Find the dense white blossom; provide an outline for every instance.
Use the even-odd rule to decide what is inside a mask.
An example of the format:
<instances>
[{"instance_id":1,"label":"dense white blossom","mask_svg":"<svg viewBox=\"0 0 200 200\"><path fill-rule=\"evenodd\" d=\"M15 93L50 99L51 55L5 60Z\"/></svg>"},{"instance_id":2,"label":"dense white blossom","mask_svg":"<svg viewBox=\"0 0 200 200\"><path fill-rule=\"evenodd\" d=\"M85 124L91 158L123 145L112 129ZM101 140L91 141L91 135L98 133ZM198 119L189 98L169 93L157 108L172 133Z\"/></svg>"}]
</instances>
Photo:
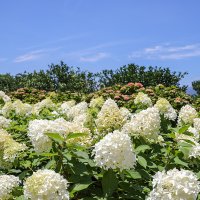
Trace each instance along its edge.
<instances>
[{"instance_id":1,"label":"dense white blossom","mask_svg":"<svg viewBox=\"0 0 200 200\"><path fill-rule=\"evenodd\" d=\"M189 105L185 105L187 106L183 106L180 111L179 114L178 120L178 124L184 123L185 124L192 124L194 119L198 117L198 113L197 112L194 108Z\"/></svg>"},{"instance_id":2,"label":"dense white blossom","mask_svg":"<svg viewBox=\"0 0 200 200\"><path fill-rule=\"evenodd\" d=\"M1 128L5 128L9 127L10 124L12 120L8 119L4 118L6 117L0 116L0 130Z\"/></svg>"},{"instance_id":3,"label":"dense white blossom","mask_svg":"<svg viewBox=\"0 0 200 200\"><path fill-rule=\"evenodd\" d=\"M82 102L77 104L76 105L71 107L66 114L67 114L68 118L72 120L74 119L74 117L78 116L87 112L88 106L86 102Z\"/></svg>"},{"instance_id":4,"label":"dense white blossom","mask_svg":"<svg viewBox=\"0 0 200 200\"><path fill-rule=\"evenodd\" d=\"M175 169L167 171L168 172L162 171L164 172L157 172L153 177L153 190L151 191L147 200L196 200L197 196L200 191L200 184L196 175L191 171L182 169L179 172L179 170L175 168Z\"/></svg>"},{"instance_id":5,"label":"dense white blossom","mask_svg":"<svg viewBox=\"0 0 200 200\"><path fill-rule=\"evenodd\" d=\"M28 177L24 185L24 193L25 199L38 200L69 200L69 193L67 189L68 187L68 181L65 179L59 174L52 170L49 170L45 169L43 170L39 170L36 172L34 172L32 176Z\"/></svg>"},{"instance_id":6,"label":"dense white blossom","mask_svg":"<svg viewBox=\"0 0 200 200\"><path fill-rule=\"evenodd\" d=\"M55 105L50 98L47 98L43 100L42 101L35 104L34 105L32 109L32 113L38 115L39 115L40 111L42 111L42 109L47 108L51 109L55 107Z\"/></svg>"},{"instance_id":7,"label":"dense white blossom","mask_svg":"<svg viewBox=\"0 0 200 200\"><path fill-rule=\"evenodd\" d=\"M110 99L107 99L103 105L99 113L98 112L97 118L95 121L97 128L99 132L104 132L108 133L121 128L127 120L127 116L124 116L123 111L123 110L121 111L117 105L114 100Z\"/></svg>"},{"instance_id":8,"label":"dense white blossom","mask_svg":"<svg viewBox=\"0 0 200 200\"><path fill-rule=\"evenodd\" d=\"M94 108L101 108L104 103L104 100L102 96L101 97L93 98L90 102L89 107Z\"/></svg>"},{"instance_id":9,"label":"dense white blossom","mask_svg":"<svg viewBox=\"0 0 200 200\"><path fill-rule=\"evenodd\" d=\"M1 159L4 159L0 161L3 162L13 162L16 157L18 156L19 152L23 151L27 148L25 144L21 143L15 141L12 137L7 131L0 129L0 145ZM0 167L2 167L1 165Z\"/></svg>"},{"instance_id":10,"label":"dense white blossom","mask_svg":"<svg viewBox=\"0 0 200 200\"><path fill-rule=\"evenodd\" d=\"M11 101L10 97L6 95L3 91L0 91L0 97L5 103Z\"/></svg>"},{"instance_id":11,"label":"dense white blossom","mask_svg":"<svg viewBox=\"0 0 200 200\"><path fill-rule=\"evenodd\" d=\"M86 123L88 119L88 115L89 114L85 113L74 117L73 122L77 124L81 124L79 125L84 126L85 122Z\"/></svg>"},{"instance_id":12,"label":"dense white blossom","mask_svg":"<svg viewBox=\"0 0 200 200\"><path fill-rule=\"evenodd\" d=\"M193 142L194 143L199 140L197 139L199 138L197 138L193 136L184 134L176 133L175 134L175 139L174 137L175 141L179 142L184 141L188 141L186 140Z\"/></svg>"},{"instance_id":13,"label":"dense white blossom","mask_svg":"<svg viewBox=\"0 0 200 200\"><path fill-rule=\"evenodd\" d=\"M142 110L142 111L136 114L132 117L131 121L125 124L122 129L123 131L128 133L136 137L140 136L144 138L144 139L156 141L160 140L159 136L160 124L160 116L159 111L157 108L153 107L151 108L147 108L146 110Z\"/></svg>"},{"instance_id":14,"label":"dense white blossom","mask_svg":"<svg viewBox=\"0 0 200 200\"><path fill-rule=\"evenodd\" d=\"M193 121L193 125L196 130L200 133L200 118L195 118Z\"/></svg>"},{"instance_id":15,"label":"dense white blossom","mask_svg":"<svg viewBox=\"0 0 200 200\"><path fill-rule=\"evenodd\" d=\"M133 168L136 162L136 157L132 147L131 139L127 134L117 131L112 132L114 133L109 133L102 139L97 143L95 145L95 149L94 147L93 154L95 155L94 159L97 165L98 166L103 168L106 169L112 168L113 169L118 169L120 170Z\"/></svg>"},{"instance_id":16,"label":"dense white blossom","mask_svg":"<svg viewBox=\"0 0 200 200\"><path fill-rule=\"evenodd\" d=\"M64 114L68 114L67 113L70 109L71 107L75 106L75 102L76 103L74 100L70 100L70 101L65 102L61 104L60 108L62 113Z\"/></svg>"},{"instance_id":17,"label":"dense white blossom","mask_svg":"<svg viewBox=\"0 0 200 200\"><path fill-rule=\"evenodd\" d=\"M199 157L200 155L200 144L198 143L199 137L196 137L194 134L193 136L184 134L176 133L175 134L175 141L180 142L184 142L188 144L188 149L187 156L190 158L194 157L195 158ZM180 151L183 148L181 144L179 147ZM192 133L189 130L188 128L188 132Z\"/></svg>"},{"instance_id":18,"label":"dense white blossom","mask_svg":"<svg viewBox=\"0 0 200 200\"><path fill-rule=\"evenodd\" d=\"M191 158L192 157L196 158L200 157L200 144L199 143L195 141L193 145L192 143L192 146L189 152L189 157Z\"/></svg>"},{"instance_id":19,"label":"dense white blossom","mask_svg":"<svg viewBox=\"0 0 200 200\"><path fill-rule=\"evenodd\" d=\"M16 188L18 186L20 181L19 178L12 175L0 175L0 199L3 200L8 200L12 198L12 194L11 193L15 187Z\"/></svg>"},{"instance_id":20,"label":"dense white blossom","mask_svg":"<svg viewBox=\"0 0 200 200\"><path fill-rule=\"evenodd\" d=\"M32 112L32 107L31 105L26 103L23 103L19 100L15 100L17 101L14 101L12 106L13 106L14 109L16 114L19 115L30 115Z\"/></svg>"},{"instance_id":21,"label":"dense white blossom","mask_svg":"<svg viewBox=\"0 0 200 200\"><path fill-rule=\"evenodd\" d=\"M7 101L9 102L6 102L4 106L2 107L1 111L0 111L3 116L5 117L9 117L10 113L15 110L14 109L13 105L11 101Z\"/></svg>"},{"instance_id":22,"label":"dense white blossom","mask_svg":"<svg viewBox=\"0 0 200 200\"><path fill-rule=\"evenodd\" d=\"M164 113L164 117L167 119L174 121L176 120L177 116L177 114L174 108L172 107L170 107L168 111L169 112Z\"/></svg>"},{"instance_id":23,"label":"dense white blossom","mask_svg":"<svg viewBox=\"0 0 200 200\"><path fill-rule=\"evenodd\" d=\"M58 133L64 137L68 136L66 135L73 132L82 133L90 133L90 131L87 127L86 129L82 124L75 123L73 122L69 122L62 118L59 118L55 120L37 120L30 121L28 129L28 135L36 152L47 152L51 149L52 145L52 141L51 140L45 133Z\"/></svg>"},{"instance_id":24,"label":"dense white blossom","mask_svg":"<svg viewBox=\"0 0 200 200\"><path fill-rule=\"evenodd\" d=\"M193 134L193 135L196 139L197 141L199 138L199 133L197 129L193 127L190 126L187 131Z\"/></svg>"},{"instance_id":25,"label":"dense white blossom","mask_svg":"<svg viewBox=\"0 0 200 200\"><path fill-rule=\"evenodd\" d=\"M159 109L160 114L164 115L164 118L174 121L177 117L177 114L175 110L171 105L168 100L167 100L164 98L160 98L156 103L154 106Z\"/></svg>"},{"instance_id":26,"label":"dense white blossom","mask_svg":"<svg viewBox=\"0 0 200 200\"><path fill-rule=\"evenodd\" d=\"M50 138L46 135L45 136L45 132L51 132L52 128L49 124L48 121L49 120L34 120L29 122L28 133L28 135L36 152L47 152L51 149L52 145L52 142Z\"/></svg>"},{"instance_id":27,"label":"dense white blossom","mask_svg":"<svg viewBox=\"0 0 200 200\"><path fill-rule=\"evenodd\" d=\"M29 104L21 102L23 101L17 100L12 103L11 101L7 102L6 102L1 111L1 114L6 117L8 117L12 111L16 113L18 115L30 115L32 112L32 106Z\"/></svg>"},{"instance_id":28,"label":"dense white blossom","mask_svg":"<svg viewBox=\"0 0 200 200\"><path fill-rule=\"evenodd\" d=\"M128 109L126 109L128 108L122 107L120 108L120 112L123 118L128 121L130 118L131 120L132 114Z\"/></svg>"},{"instance_id":29,"label":"dense white blossom","mask_svg":"<svg viewBox=\"0 0 200 200\"><path fill-rule=\"evenodd\" d=\"M152 102L150 98L149 99L148 95L143 93L144 92L139 92L134 100L134 103L137 104L142 104L149 107L152 106Z\"/></svg>"}]
</instances>

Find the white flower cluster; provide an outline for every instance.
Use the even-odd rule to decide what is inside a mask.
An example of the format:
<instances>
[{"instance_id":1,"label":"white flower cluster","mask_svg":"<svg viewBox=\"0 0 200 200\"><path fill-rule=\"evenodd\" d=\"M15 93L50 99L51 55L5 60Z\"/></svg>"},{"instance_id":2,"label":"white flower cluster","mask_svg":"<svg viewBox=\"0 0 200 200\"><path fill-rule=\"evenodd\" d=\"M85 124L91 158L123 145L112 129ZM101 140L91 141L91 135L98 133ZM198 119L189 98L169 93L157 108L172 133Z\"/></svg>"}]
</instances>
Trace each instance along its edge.
<instances>
[{"instance_id":1,"label":"white flower cluster","mask_svg":"<svg viewBox=\"0 0 200 200\"><path fill-rule=\"evenodd\" d=\"M199 134L195 128L189 127L187 131L193 134L194 135L189 135L177 133L175 133L175 140L178 142L184 142L189 144L190 148L188 152L188 157L191 158L193 157L196 158L200 157L200 144L198 143L199 139ZM182 148L180 145L180 149Z\"/></svg>"},{"instance_id":2,"label":"white flower cluster","mask_svg":"<svg viewBox=\"0 0 200 200\"><path fill-rule=\"evenodd\" d=\"M42 101L35 104L34 105L32 111L33 114L39 115L40 111L42 111L42 109L47 108L51 109L55 107L55 105L50 98L47 98L43 100Z\"/></svg>"},{"instance_id":3,"label":"white flower cluster","mask_svg":"<svg viewBox=\"0 0 200 200\"><path fill-rule=\"evenodd\" d=\"M67 114L67 113L70 109L71 107L75 106L75 102L76 103L74 100L70 100L70 101L65 102L61 104L60 109L61 109L61 113L66 114Z\"/></svg>"},{"instance_id":4,"label":"white flower cluster","mask_svg":"<svg viewBox=\"0 0 200 200\"><path fill-rule=\"evenodd\" d=\"M85 122L86 123L88 119L88 114L86 113L84 113L80 115L74 117L73 122L82 126L84 126Z\"/></svg>"},{"instance_id":5,"label":"white flower cluster","mask_svg":"<svg viewBox=\"0 0 200 200\"><path fill-rule=\"evenodd\" d=\"M152 106L152 102L150 98L149 99L148 95L143 93L144 92L139 92L134 100L134 103L137 104L142 104L149 107Z\"/></svg>"},{"instance_id":6,"label":"white flower cluster","mask_svg":"<svg viewBox=\"0 0 200 200\"><path fill-rule=\"evenodd\" d=\"M78 116L87 112L88 106L86 102L80 102L82 103L78 103L77 105L71 107L67 112L67 114L66 112L68 118L72 120L77 116Z\"/></svg>"},{"instance_id":7,"label":"white flower cluster","mask_svg":"<svg viewBox=\"0 0 200 200\"><path fill-rule=\"evenodd\" d=\"M153 190L151 191L147 200L196 200L197 196L200 191L200 184L196 175L191 171L186 170L182 169L179 172L179 170L175 168L175 169L167 171L168 172L162 171L164 172L158 172L154 175L153 180Z\"/></svg>"},{"instance_id":8,"label":"white flower cluster","mask_svg":"<svg viewBox=\"0 0 200 200\"><path fill-rule=\"evenodd\" d=\"M6 200L11 199L12 196L11 193L15 187L16 188L18 186L20 181L19 178L12 175L1 175L0 178L0 199L2 200Z\"/></svg>"},{"instance_id":9,"label":"white flower cluster","mask_svg":"<svg viewBox=\"0 0 200 200\"><path fill-rule=\"evenodd\" d=\"M40 153L43 152L47 152L51 149L52 145L52 141L51 140L45 133L58 133L64 137L68 134L72 132L85 133L90 133L90 130L84 127L80 124L72 122L69 122L63 119L63 118L59 118L55 120L36 120L38 119L29 122L28 133L28 135L36 152Z\"/></svg>"},{"instance_id":10,"label":"white flower cluster","mask_svg":"<svg viewBox=\"0 0 200 200\"><path fill-rule=\"evenodd\" d=\"M0 91L0 97L5 103L11 101L10 97L6 95L3 91Z\"/></svg>"},{"instance_id":11,"label":"white flower cluster","mask_svg":"<svg viewBox=\"0 0 200 200\"><path fill-rule=\"evenodd\" d=\"M20 100L16 100L15 102L14 100L12 107L13 105L13 109L14 109L16 114L19 115L30 115L32 112L32 107L31 105L26 103L22 103Z\"/></svg>"},{"instance_id":12,"label":"white flower cluster","mask_svg":"<svg viewBox=\"0 0 200 200\"><path fill-rule=\"evenodd\" d=\"M161 115L164 115L164 118L168 119L173 121L176 120L177 116L177 114L175 110L171 105L168 100L167 100L164 98L160 98L156 103L154 106L157 108L158 108L159 111Z\"/></svg>"},{"instance_id":13,"label":"white flower cluster","mask_svg":"<svg viewBox=\"0 0 200 200\"><path fill-rule=\"evenodd\" d=\"M191 147L188 153L189 153L189 158L199 158L200 156L200 144L198 143L200 136L200 118L194 118L193 121L193 126L194 127L190 126L187 131L190 133L194 134L193 135L189 135L176 133L175 136L175 140L179 142L179 141L183 141L182 140L190 145L191 145ZM193 143L188 143L188 141L190 141Z\"/></svg>"},{"instance_id":14,"label":"white flower cluster","mask_svg":"<svg viewBox=\"0 0 200 200\"><path fill-rule=\"evenodd\" d=\"M32 176L28 177L24 185L24 193L25 199L38 200L69 200L69 193L67 190L68 185L68 181L65 179L59 174L51 170L43 169L45 170L39 170L36 172L34 172Z\"/></svg>"},{"instance_id":15,"label":"white flower cluster","mask_svg":"<svg viewBox=\"0 0 200 200\"><path fill-rule=\"evenodd\" d=\"M19 152L23 151L27 148L25 144L20 143L16 142L8 132L2 129L0 129L0 149L1 155L3 160L1 160L2 164L4 162L13 162L15 158L16 158L19 153ZM2 167L1 165L0 167Z\"/></svg>"},{"instance_id":16,"label":"white flower cluster","mask_svg":"<svg viewBox=\"0 0 200 200\"><path fill-rule=\"evenodd\" d=\"M97 116L97 118L95 121L97 128L98 131L102 133L107 132L105 133L111 132L115 130L119 129L124 125L127 120L127 115L125 118L122 110L122 113L121 111L117 105L114 100L110 99L109 99L107 100L106 100Z\"/></svg>"},{"instance_id":17,"label":"white flower cluster","mask_svg":"<svg viewBox=\"0 0 200 200\"><path fill-rule=\"evenodd\" d=\"M193 121L193 126L190 126L187 130L188 132L194 134L192 135L179 134L177 133L175 134L176 138L176 140L180 140L181 139L185 140L189 140L193 142L194 143L199 141L200 135L200 118L195 118Z\"/></svg>"},{"instance_id":18,"label":"white flower cluster","mask_svg":"<svg viewBox=\"0 0 200 200\"><path fill-rule=\"evenodd\" d=\"M156 141L160 140L159 134L160 126L161 121L159 111L157 108L153 107L149 108L145 109L147 110L142 110L142 111L136 114L132 117L131 121L127 123L123 126L122 131L126 132L133 136L138 137L140 136L147 140L152 141L150 140Z\"/></svg>"},{"instance_id":19,"label":"white flower cluster","mask_svg":"<svg viewBox=\"0 0 200 200\"><path fill-rule=\"evenodd\" d=\"M89 107L92 108L101 108L104 103L104 100L102 96L101 97L93 98L90 102Z\"/></svg>"},{"instance_id":20,"label":"white flower cluster","mask_svg":"<svg viewBox=\"0 0 200 200\"><path fill-rule=\"evenodd\" d=\"M193 125L194 127L197 131L198 132L200 133L200 118L195 118L193 121Z\"/></svg>"},{"instance_id":21,"label":"white flower cluster","mask_svg":"<svg viewBox=\"0 0 200 200\"><path fill-rule=\"evenodd\" d=\"M196 138L196 140L199 140L199 133L197 129L191 126L190 126L187 131L193 134L194 138Z\"/></svg>"},{"instance_id":22,"label":"white flower cluster","mask_svg":"<svg viewBox=\"0 0 200 200\"><path fill-rule=\"evenodd\" d=\"M198 117L198 113L197 112L194 108L189 105L185 105L187 106L183 106L180 111L179 114L178 120L178 124L181 124L183 122L185 124L192 124L194 119Z\"/></svg>"},{"instance_id":23,"label":"white flower cluster","mask_svg":"<svg viewBox=\"0 0 200 200\"><path fill-rule=\"evenodd\" d=\"M189 152L189 158L195 157L193 158L199 158L200 156L200 144L198 142L194 142L194 146L193 144L192 147Z\"/></svg>"},{"instance_id":24,"label":"white flower cluster","mask_svg":"<svg viewBox=\"0 0 200 200\"><path fill-rule=\"evenodd\" d=\"M186 141L188 141L186 140L193 142L194 143L198 141L198 138L196 138L193 136L184 134L176 133L175 134L175 139L174 137L175 141L179 142Z\"/></svg>"},{"instance_id":25,"label":"white flower cluster","mask_svg":"<svg viewBox=\"0 0 200 200\"><path fill-rule=\"evenodd\" d=\"M114 133L109 133L101 140L97 143L95 145L95 149L94 147L93 154L95 155L94 159L97 165L98 166L103 168L107 170L107 169L111 168L114 169L118 169L121 171L124 169L128 169L133 168L136 163L136 157L132 147L131 138L126 134L122 132L116 131L112 132Z\"/></svg>"},{"instance_id":26,"label":"white flower cluster","mask_svg":"<svg viewBox=\"0 0 200 200\"><path fill-rule=\"evenodd\" d=\"M0 116L0 129L3 128L8 128L12 120L8 119L4 118L6 117Z\"/></svg>"},{"instance_id":27,"label":"white flower cluster","mask_svg":"<svg viewBox=\"0 0 200 200\"><path fill-rule=\"evenodd\" d=\"M11 101L7 101L9 102L6 102L4 106L2 108L0 112L4 117L9 117L10 113L13 111L14 111L13 105Z\"/></svg>"},{"instance_id":28,"label":"white flower cluster","mask_svg":"<svg viewBox=\"0 0 200 200\"><path fill-rule=\"evenodd\" d=\"M131 119L132 115L132 114L127 108L123 107L121 107L120 110L120 112L122 116L125 120L127 120Z\"/></svg>"},{"instance_id":29,"label":"white flower cluster","mask_svg":"<svg viewBox=\"0 0 200 200\"><path fill-rule=\"evenodd\" d=\"M17 115L30 115L32 111L32 107L31 105L26 103L23 103L19 100L17 100L12 103L11 101L7 102L6 102L1 111L1 113L2 115L7 117L7 115L8 117L13 110Z\"/></svg>"}]
</instances>

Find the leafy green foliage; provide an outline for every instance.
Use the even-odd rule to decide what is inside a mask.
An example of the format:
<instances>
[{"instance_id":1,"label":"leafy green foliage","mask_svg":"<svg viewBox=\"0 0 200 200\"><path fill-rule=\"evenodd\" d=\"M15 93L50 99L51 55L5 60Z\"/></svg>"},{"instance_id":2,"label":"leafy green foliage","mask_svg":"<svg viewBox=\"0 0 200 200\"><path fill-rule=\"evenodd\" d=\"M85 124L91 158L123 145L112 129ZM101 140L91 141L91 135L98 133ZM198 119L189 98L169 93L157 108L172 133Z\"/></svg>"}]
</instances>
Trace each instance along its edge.
<instances>
[{"instance_id":1,"label":"leafy green foliage","mask_svg":"<svg viewBox=\"0 0 200 200\"><path fill-rule=\"evenodd\" d=\"M45 133L53 143L50 152L36 153L32 144L28 136L28 126L29 122L35 119L46 119L50 120L66 116L53 116L50 110L46 108L38 115L20 116L15 113L11 113L9 117L12 121L11 125L6 129L17 142L26 144L27 149L19 154L15 159L10 168L1 168L0 174L11 174L19 177L22 183L13 193L16 199L20 200L24 199L22 184L26 179L39 169L50 169L55 171L60 174L69 181L69 191L71 199L127 199L137 199L142 200L146 198L148 194L152 189L152 177L156 172L175 168L192 170L200 177L200 169L199 158L188 158L192 146L192 142L186 140L176 141L176 133L189 135L187 131L190 125L183 125L177 128L177 122L170 122L161 117L161 126L160 135L164 140L164 144L153 144L148 142L141 138L132 138L133 149L136 155L137 161L134 169L125 170L121 171L117 170L105 170L98 167L94 161L94 156L92 152L95 143L104 136L96 137L95 132L96 125L95 120L99 112L99 108L90 108L88 112L91 116L90 122L87 125L95 139L89 146L80 145L76 142L89 135L85 133L73 132L68 133L65 137L57 133ZM18 83L22 88L9 94L13 99L20 98L23 102L34 103L38 102L49 96L56 103L58 108L61 102L74 99L78 102L85 100L89 103L92 98L101 96L105 99L109 97L113 98L120 107L125 106L132 112L138 112L146 108L134 104L135 96L141 91L149 95L154 104L159 97L167 98L177 111L184 105L189 103L199 109L200 101L195 100L178 87L174 86L165 87L164 85L149 86L145 87L140 83L129 83L125 85L115 85L111 87L104 88L95 92L97 86L93 74L87 74L69 67L62 63L60 65L51 65L48 71L21 74L14 77L7 74L2 80L2 86L8 80L14 81L18 79ZM159 83L171 78L172 83L177 85L183 74L174 74L167 70L162 70L159 68L146 70L133 65L133 66L124 67L118 72L103 72L105 77L102 79L107 84L115 84L119 80L123 83L124 79L131 80L138 80L142 79L148 83L144 85L152 84L150 79L142 76L146 73ZM13 86L8 84L6 88L9 92L19 85ZM131 75L131 70L137 74ZM165 76L162 80L159 76ZM66 92L66 90L72 91L74 92ZM109 73L113 74L110 77ZM153 73L157 74L154 77ZM89 94L85 93L94 92ZM73 84L75 80L76 84ZM35 87L35 89L29 87Z\"/></svg>"},{"instance_id":2,"label":"leafy green foliage","mask_svg":"<svg viewBox=\"0 0 200 200\"><path fill-rule=\"evenodd\" d=\"M188 73L181 73L171 72L169 68L153 67L151 67L151 66L147 68L143 66L139 66L134 64L129 64L129 65L118 68L120 69L114 70L103 70L102 72L98 73L99 81L100 86L107 87L112 86L116 84L126 84L130 82L139 82L143 84L145 86L155 86L158 84L162 84L166 86L170 86L172 85L179 86L179 81Z\"/></svg>"},{"instance_id":3,"label":"leafy green foliage","mask_svg":"<svg viewBox=\"0 0 200 200\"><path fill-rule=\"evenodd\" d=\"M192 81L192 86L195 91L196 91L199 96L200 94L200 81L194 81L193 83Z\"/></svg>"},{"instance_id":4,"label":"leafy green foliage","mask_svg":"<svg viewBox=\"0 0 200 200\"><path fill-rule=\"evenodd\" d=\"M61 61L60 64L51 64L47 70L34 71L33 73L28 72L20 73L14 76L7 74L0 74L0 89L7 92L11 92L16 90L20 88L34 88L40 90L50 91L65 92L89 93L93 92L100 88L112 86L118 84L126 84L130 82L139 82L145 86L155 86L161 84L168 86L174 85L175 86L179 86L179 82L187 73L182 73L172 72L169 68L153 67L149 67L139 66L134 64L130 64L126 66L121 67L115 70L105 70L95 73L80 70L80 68L70 67Z\"/></svg>"}]
</instances>

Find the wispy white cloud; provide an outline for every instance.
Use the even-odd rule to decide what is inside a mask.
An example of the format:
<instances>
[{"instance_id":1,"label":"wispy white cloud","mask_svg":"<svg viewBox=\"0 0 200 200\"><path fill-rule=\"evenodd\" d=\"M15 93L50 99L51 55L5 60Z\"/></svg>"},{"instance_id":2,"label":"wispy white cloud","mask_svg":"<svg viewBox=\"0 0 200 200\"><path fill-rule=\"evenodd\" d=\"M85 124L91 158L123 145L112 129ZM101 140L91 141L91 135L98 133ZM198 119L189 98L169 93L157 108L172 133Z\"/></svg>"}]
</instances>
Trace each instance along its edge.
<instances>
[{"instance_id":1,"label":"wispy white cloud","mask_svg":"<svg viewBox=\"0 0 200 200\"><path fill-rule=\"evenodd\" d=\"M106 52L102 51L99 51L95 49L88 49L90 48L79 51L76 51L65 54L65 55L68 59L77 60L80 62L96 62L100 60L102 60L106 58L110 57L110 54Z\"/></svg>"},{"instance_id":2,"label":"wispy white cloud","mask_svg":"<svg viewBox=\"0 0 200 200\"><path fill-rule=\"evenodd\" d=\"M193 44L178 46L174 46L169 44L161 45L157 45L152 47L144 48L144 49L140 51L136 51L132 52L129 56L130 59L136 58L153 59L159 59L163 60L172 59L181 59L193 57L199 57L200 55L200 44L198 43L194 44Z\"/></svg>"},{"instance_id":3,"label":"wispy white cloud","mask_svg":"<svg viewBox=\"0 0 200 200\"><path fill-rule=\"evenodd\" d=\"M105 58L109 57L109 54L108 54L104 52L100 52L93 55L83 56L80 57L80 61L83 62L96 62Z\"/></svg>"},{"instance_id":4,"label":"wispy white cloud","mask_svg":"<svg viewBox=\"0 0 200 200\"><path fill-rule=\"evenodd\" d=\"M35 60L41 57L43 52L44 51L31 51L33 52L29 52L27 53L22 55L15 58L14 62L17 63L28 61Z\"/></svg>"},{"instance_id":5,"label":"wispy white cloud","mask_svg":"<svg viewBox=\"0 0 200 200\"><path fill-rule=\"evenodd\" d=\"M39 44L34 45L26 47L20 47L19 50L29 50L37 48L41 48L52 45L56 45L57 44L71 41L84 38L85 37L89 36L89 34L87 33L82 33L82 34L67 36L59 38L49 41L45 41Z\"/></svg>"},{"instance_id":6,"label":"wispy white cloud","mask_svg":"<svg viewBox=\"0 0 200 200\"><path fill-rule=\"evenodd\" d=\"M110 54L106 52L108 51L106 49L110 48L111 47L124 45L129 44L135 41L136 40L130 40L126 39L126 40L113 41L105 43L103 43L93 46L80 50L70 52L65 54L65 56L69 59L78 60L81 62L96 62L103 59L110 57Z\"/></svg>"},{"instance_id":7,"label":"wispy white cloud","mask_svg":"<svg viewBox=\"0 0 200 200\"><path fill-rule=\"evenodd\" d=\"M59 47L57 48L41 49L29 52L26 53L15 58L14 61L15 63L19 63L29 61L36 60L40 58L46 54L47 53L58 50L59 49L60 49Z\"/></svg>"}]
</instances>

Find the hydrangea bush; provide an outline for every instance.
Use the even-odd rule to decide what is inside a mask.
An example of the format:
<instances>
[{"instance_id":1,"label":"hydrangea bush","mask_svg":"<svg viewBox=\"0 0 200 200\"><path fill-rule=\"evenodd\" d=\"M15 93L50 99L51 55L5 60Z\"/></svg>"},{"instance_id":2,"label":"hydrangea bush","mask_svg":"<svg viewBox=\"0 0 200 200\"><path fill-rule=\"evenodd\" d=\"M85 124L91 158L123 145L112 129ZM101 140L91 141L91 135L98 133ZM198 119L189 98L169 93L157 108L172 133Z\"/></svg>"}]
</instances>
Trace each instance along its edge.
<instances>
[{"instance_id":1,"label":"hydrangea bush","mask_svg":"<svg viewBox=\"0 0 200 200\"><path fill-rule=\"evenodd\" d=\"M139 91L132 102L132 107L127 107L120 106L118 97L112 99L108 96L92 96L91 100L86 99L80 102L71 99L58 103L49 98L43 98L34 104L29 104L17 99L9 99L4 92L0 92L2 99L0 109L0 199L33 200L60 200L77 199L90 200L101 199L176 200L193 200L200 199L200 141L200 118L199 107L189 104L174 107L170 100L163 97L152 99L153 94L156 91L149 88L145 91L141 83L129 83L125 88L118 88L118 92L123 94L124 101L128 101L134 91Z\"/></svg>"}]
</instances>

